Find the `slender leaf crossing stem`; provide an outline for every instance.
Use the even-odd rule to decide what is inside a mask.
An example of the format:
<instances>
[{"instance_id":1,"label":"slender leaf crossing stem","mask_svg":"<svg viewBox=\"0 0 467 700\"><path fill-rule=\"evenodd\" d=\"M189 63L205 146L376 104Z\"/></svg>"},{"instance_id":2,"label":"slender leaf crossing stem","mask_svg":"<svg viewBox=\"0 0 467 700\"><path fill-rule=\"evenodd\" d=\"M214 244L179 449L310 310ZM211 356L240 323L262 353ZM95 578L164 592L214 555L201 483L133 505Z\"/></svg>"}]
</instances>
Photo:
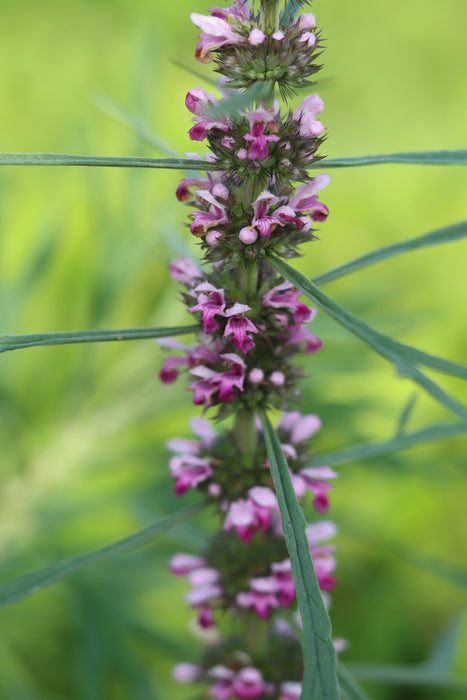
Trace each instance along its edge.
<instances>
[{"instance_id":1,"label":"slender leaf crossing stem","mask_svg":"<svg viewBox=\"0 0 467 700\"><path fill-rule=\"evenodd\" d=\"M110 330L94 330L18 335L0 335L0 353L13 350L31 347L98 342L121 341L150 339L189 334L198 332L199 328L195 325L190 326L154 328L137 328Z\"/></svg>"}]
</instances>

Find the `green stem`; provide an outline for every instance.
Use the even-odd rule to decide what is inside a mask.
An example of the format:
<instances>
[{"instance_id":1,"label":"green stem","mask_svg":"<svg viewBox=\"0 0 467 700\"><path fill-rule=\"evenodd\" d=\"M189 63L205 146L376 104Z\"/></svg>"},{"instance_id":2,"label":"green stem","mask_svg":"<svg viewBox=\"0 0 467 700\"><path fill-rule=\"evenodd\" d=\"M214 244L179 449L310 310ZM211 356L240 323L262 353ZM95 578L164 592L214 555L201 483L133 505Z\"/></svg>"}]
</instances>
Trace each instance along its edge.
<instances>
[{"instance_id":1,"label":"green stem","mask_svg":"<svg viewBox=\"0 0 467 700\"><path fill-rule=\"evenodd\" d=\"M255 422L255 414L253 410L245 408L238 411L235 418L235 436L237 444L244 458L245 466L253 466L255 457L257 436Z\"/></svg>"},{"instance_id":2,"label":"green stem","mask_svg":"<svg viewBox=\"0 0 467 700\"><path fill-rule=\"evenodd\" d=\"M261 0L261 15L263 30L266 34L273 32L279 29L280 7L279 0Z\"/></svg>"}]
</instances>

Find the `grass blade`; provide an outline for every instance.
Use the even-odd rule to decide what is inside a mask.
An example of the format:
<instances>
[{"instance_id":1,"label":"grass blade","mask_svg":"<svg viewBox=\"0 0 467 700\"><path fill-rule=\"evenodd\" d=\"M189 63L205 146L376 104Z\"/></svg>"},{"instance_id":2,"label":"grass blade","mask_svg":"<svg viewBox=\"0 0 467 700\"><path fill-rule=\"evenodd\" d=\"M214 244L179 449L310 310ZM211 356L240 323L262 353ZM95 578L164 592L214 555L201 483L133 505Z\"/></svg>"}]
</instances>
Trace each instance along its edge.
<instances>
[{"instance_id":1,"label":"grass blade","mask_svg":"<svg viewBox=\"0 0 467 700\"><path fill-rule=\"evenodd\" d=\"M436 400L463 419L467 421L467 408L447 394L443 389L429 379L415 366L415 362L463 378L467 378L467 368L459 364L433 356L400 343L378 332L329 297L301 273L276 256L270 255L267 259L270 265L286 279L327 313L336 321L367 344L380 355L393 364L401 376L410 378L417 383Z\"/></svg>"},{"instance_id":2,"label":"grass blade","mask_svg":"<svg viewBox=\"0 0 467 700\"><path fill-rule=\"evenodd\" d=\"M266 98L273 92L273 84L270 80L264 82L257 82L241 92L237 92L226 98L225 98L215 105L211 107L209 111L211 116L216 117L228 117L236 114L240 111L245 109L253 103Z\"/></svg>"},{"instance_id":3,"label":"grass blade","mask_svg":"<svg viewBox=\"0 0 467 700\"><path fill-rule=\"evenodd\" d=\"M288 466L283 455L279 440L265 412L260 414L272 474L281 514L283 530L291 561L298 603L303 625L303 639L304 673L301 700L338 700L339 696L337 687L336 668L336 657L331 635L331 625L328 614L324 605L311 558L309 544L305 533L306 523L291 482Z\"/></svg>"},{"instance_id":4,"label":"grass blade","mask_svg":"<svg viewBox=\"0 0 467 700\"><path fill-rule=\"evenodd\" d=\"M197 325L168 328L137 328L110 330L98 330L50 333L18 335L0 335L0 352L32 347L97 342L149 339L194 333L199 330Z\"/></svg>"},{"instance_id":5,"label":"grass blade","mask_svg":"<svg viewBox=\"0 0 467 700\"><path fill-rule=\"evenodd\" d=\"M342 664L338 664L337 673L340 691L344 700L370 700L369 697L357 684L351 673Z\"/></svg>"},{"instance_id":6,"label":"grass blade","mask_svg":"<svg viewBox=\"0 0 467 700\"><path fill-rule=\"evenodd\" d=\"M391 245L385 246L362 256L317 277L312 280L315 284L320 285L329 282L373 264L380 262L391 257L418 249L446 243L461 239L467 237L467 221L463 221L425 234L414 238Z\"/></svg>"},{"instance_id":7,"label":"grass blade","mask_svg":"<svg viewBox=\"0 0 467 700\"><path fill-rule=\"evenodd\" d=\"M202 504L196 506L178 513L160 522L154 524L122 540L94 552L71 559L58 562L42 569L25 574L0 585L0 609L17 602L89 565L111 556L122 553L149 542L157 535L173 527L196 514L203 508Z\"/></svg>"},{"instance_id":8,"label":"grass blade","mask_svg":"<svg viewBox=\"0 0 467 700\"><path fill-rule=\"evenodd\" d=\"M45 153L0 153L0 166L16 166L20 165L37 166L80 166L146 168L159 169L204 170L216 170L216 165L208 161L191 159L175 158L120 157L102 156L91 156L67 154Z\"/></svg>"},{"instance_id":9,"label":"grass blade","mask_svg":"<svg viewBox=\"0 0 467 700\"><path fill-rule=\"evenodd\" d=\"M431 151L413 152L407 152L388 154L357 156L353 157L331 158L321 162L311 165L310 168L338 168L385 164L391 163L398 164L433 165L467 165L467 149L460 149L456 150Z\"/></svg>"},{"instance_id":10,"label":"grass blade","mask_svg":"<svg viewBox=\"0 0 467 700\"><path fill-rule=\"evenodd\" d=\"M443 688L456 691L463 692L467 691L467 679L457 678L453 676L447 675L430 674L423 665L418 666L400 665L393 665L383 666L366 664L348 663L347 668L351 671L353 675L359 679L378 683L411 686L416 686L430 688Z\"/></svg>"},{"instance_id":11,"label":"grass blade","mask_svg":"<svg viewBox=\"0 0 467 700\"><path fill-rule=\"evenodd\" d=\"M385 455L429 442L450 438L467 433L467 422L465 423L453 423L437 424L427 428L408 434L399 435L389 440L373 444L367 444L359 445L342 450L325 454L319 455L313 458L313 466L328 466L345 463L380 457Z\"/></svg>"},{"instance_id":12,"label":"grass blade","mask_svg":"<svg viewBox=\"0 0 467 700\"><path fill-rule=\"evenodd\" d=\"M101 93L96 93L93 97L94 104L104 113L114 119L137 135L142 141L164 154L178 158L179 154L172 146L158 136L138 117L118 103L106 95Z\"/></svg>"}]
</instances>

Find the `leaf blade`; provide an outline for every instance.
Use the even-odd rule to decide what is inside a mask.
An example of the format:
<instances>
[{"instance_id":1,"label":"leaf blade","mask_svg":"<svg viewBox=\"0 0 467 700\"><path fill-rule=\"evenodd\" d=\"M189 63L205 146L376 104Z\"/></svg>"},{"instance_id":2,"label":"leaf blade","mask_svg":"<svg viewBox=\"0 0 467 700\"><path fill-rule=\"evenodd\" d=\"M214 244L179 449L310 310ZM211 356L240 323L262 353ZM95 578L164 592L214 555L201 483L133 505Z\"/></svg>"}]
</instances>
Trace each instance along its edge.
<instances>
[{"instance_id":1,"label":"leaf blade","mask_svg":"<svg viewBox=\"0 0 467 700\"><path fill-rule=\"evenodd\" d=\"M0 609L15 603L87 566L110 556L124 552L148 542L157 535L180 523L199 512L204 505L201 504L173 515L162 521L154 524L124 539L88 554L71 559L58 562L42 569L25 574L0 585Z\"/></svg>"},{"instance_id":2,"label":"leaf blade","mask_svg":"<svg viewBox=\"0 0 467 700\"><path fill-rule=\"evenodd\" d=\"M432 441L456 436L467 433L467 422L465 423L451 423L439 424L407 434L400 434L389 440L378 443L359 445L334 452L316 456L313 459L313 466L327 466L380 457L390 453L402 450Z\"/></svg>"},{"instance_id":3,"label":"leaf blade","mask_svg":"<svg viewBox=\"0 0 467 700\"><path fill-rule=\"evenodd\" d=\"M440 387L426 376L413 364L412 360L416 357L418 362L440 370L454 373L454 368L459 367L456 376L467 377L467 368L450 361L435 357L411 347L401 344L378 332L332 299L328 296L310 280L275 255L268 255L266 259L272 267L304 294L313 301L337 322L368 345L385 359L392 363L401 376L410 378L418 384L437 401L456 414L463 420L467 420L467 408L449 395Z\"/></svg>"},{"instance_id":4,"label":"leaf blade","mask_svg":"<svg viewBox=\"0 0 467 700\"><path fill-rule=\"evenodd\" d=\"M175 158L120 157L104 156L93 156L69 154L45 153L0 153L0 166L83 166L106 167L118 167L164 169L199 170L217 170L216 165L208 161L191 159Z\"/></svg>"},{"instance_id":5,"label":"leaf blade","mask_svg":"<svg viewBox=\"0 0 467 700\"><path fill-rule=\"evenodd\" d=\"M42 346L73 344L96 342L120 341L150 339L195 333L199 330L197 325L168 328L138 328L107 330L96 330L18 335L0 335L0 353L18 349Z\"/></svg>"},{"instance_id":6,"label":"leaf blade","mask_svg":"<svg viewBox=\"0 0 467 700\"><path fill-rule=\"evenodd\" d=\"M310 169L321 168L339 168L386 164L403 164L426 165L467 165L467 149L458 149L456 150L430 151L414 152L404 152L389 154L367 155L350 157L332 158L310 165Z\"/></svg>"},{"instance_id":7,"label":"leaf blade","mask_svg":"<svg viewBox=\"0 0 467 700\"><path fill-rule=\"evenodd\" d=\"M340 663L338 663L337 672L340 690L343 696L344 700L370 700L368 695L359 687L349 670Z\"/></svg>"},{"instance_id":8,"label":"leaf blade","mask_svg":"<svg viewBox=\"0 0 467 700\"><path fill-rule=\"evenodd\" d=\"M408 240L380 248L357 258L312 279L315 285L321 285L327 283L368 266L382 261L391 257L418 249L446 243L462 239L467 236L467 221L463 221L422 235Z\"/></svg>"},{"instance_id":9,"label":"leaf blade","mask_svg":"<svg viewBox=\"0 0 467 700\"><path fill-rule=\"evenodd\" d=\"M293 488L288 469L278 438L265 412L261 411L260 416L273 478L281 514L283 530L291 560L298 603L303 624L303 635L304 673L301 700L338 700L336 669L336 656L331 636L331 623L324 605L311 558L309 545L305 531L306 523Z\"/></svg>"}]
</instances>

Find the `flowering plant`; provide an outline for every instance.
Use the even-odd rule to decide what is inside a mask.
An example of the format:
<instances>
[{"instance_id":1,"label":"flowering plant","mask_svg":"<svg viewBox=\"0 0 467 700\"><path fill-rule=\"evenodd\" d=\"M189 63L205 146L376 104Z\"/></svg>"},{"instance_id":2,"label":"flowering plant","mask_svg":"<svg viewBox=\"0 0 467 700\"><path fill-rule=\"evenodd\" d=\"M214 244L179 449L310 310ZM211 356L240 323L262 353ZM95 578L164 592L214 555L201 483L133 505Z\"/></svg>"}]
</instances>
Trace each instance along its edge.
<instances>
[{"instance_id":1,"label":"flowering plant","mask_svg":"<svg viewBox=\"0 0 467 700\"><path fill-rule=\"evenodd\" d=\"M178 552L169 564L175 576L187 576L191 587L185 599L196 611L199 628L216 631L200 663L182 662L173 670L176 681L207 684L207 695L218 699L271 697L279 700L363 697L354 682L336 662L336 652L346 647L342 639L333 639L327 608L335 583L335 524L325 515L337 473L327 464L310 456L310 440L322 428L319 416L298 412L300 370L294 357L300 351L312 356L321 349L321 341L308 327L317 313L300 299L306 297L373 349L459 418L457 422L440 427L443 434L466 431L467 409L420 370L422 366L466 378L466 367L407 346L376 331L323 293L320 288L286 262L302 254L301 245L315 242L329 214L322 192L331 179L322 169L351 166L356 159L337 159L321 162L325 128L319 118L325 105L316 93L306 95L293 110L289 104L300 89L309 89L319 71L323 42L313 14L301 11L306 3L263 0L258 3L238 0L229 7L214 7L205 15L194 13L191 19L200 31L195 56L200 62L214 62L220 98L197 85L187 93L185 105L193 116L189 139L208 145L208 156L191 155L186 159L134 159L131 165L191 170L176 189L177 200L190 204L189 231L197 240L203 257L202 265L184 256L173 261L169 272L182 287L182 298L193 321L193 326L2 338L3 350L48 343L154 337L168 353L160 370L160 380L169 386L184 373L195 403L217 419L231 419L231 428L217 431L202 417L191 421L196 439L171 438L169 468L177 497L197 489L204 505L214 509L220 528L201 553ZM123 160L88 157L4 155L3 163L119 165ZM465 162L465 152L368 156L358 162ZM383 253L391 256L415 246L432 245L436 237L430 234ZM311 523L306 524L298 501L310 501L314 512ZM273 408L283 413L274 429L267 412ZM174 336L195 334L194 344L180 343ZM322 276L321 283L349 271L339 269ZM377 250L372 259L353 263L354 269L382 256ZM221 635L222 626L233 626L228 635ZM400 440L420 439L415 433Z\"/></svg>"}]
</instances>

